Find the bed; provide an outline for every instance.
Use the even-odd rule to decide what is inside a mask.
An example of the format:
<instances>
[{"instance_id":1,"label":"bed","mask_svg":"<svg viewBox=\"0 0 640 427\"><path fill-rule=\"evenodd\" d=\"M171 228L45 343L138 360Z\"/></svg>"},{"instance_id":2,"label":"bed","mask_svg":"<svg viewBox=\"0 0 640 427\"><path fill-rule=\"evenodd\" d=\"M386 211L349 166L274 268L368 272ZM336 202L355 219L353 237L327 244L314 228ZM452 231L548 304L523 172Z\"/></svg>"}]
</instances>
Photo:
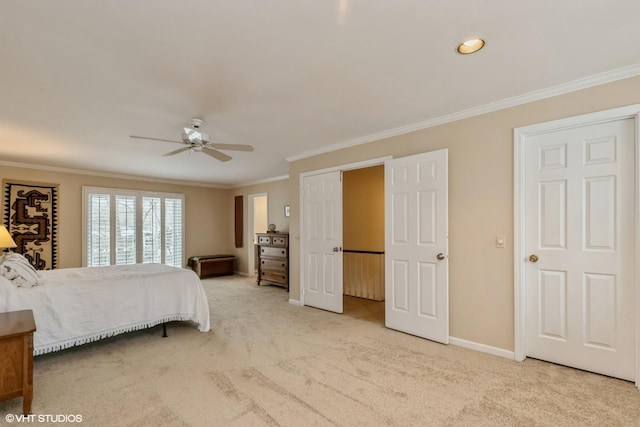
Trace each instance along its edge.
<instances>
[{"instance_id":1,"label":"bed","mask_svg":"<svg viewBox=\"0 0 640 427\"><path fill-rule=\"evenodd\" d=\"M123 333L146 328L171 321L189 321L194 323L202 333L210 330L209 308L206 295L199 278L192 270L176 268L160 264L141 264L85 268L71 268L37 272L36 283L25 284L15 280L15 270L10 269L4 259L0 264L0 311L33 310L37 330L34 335L34 356L64 349ZM12 254L12 258L17 259L17 254Z\"/></svg>"}]
</instances>

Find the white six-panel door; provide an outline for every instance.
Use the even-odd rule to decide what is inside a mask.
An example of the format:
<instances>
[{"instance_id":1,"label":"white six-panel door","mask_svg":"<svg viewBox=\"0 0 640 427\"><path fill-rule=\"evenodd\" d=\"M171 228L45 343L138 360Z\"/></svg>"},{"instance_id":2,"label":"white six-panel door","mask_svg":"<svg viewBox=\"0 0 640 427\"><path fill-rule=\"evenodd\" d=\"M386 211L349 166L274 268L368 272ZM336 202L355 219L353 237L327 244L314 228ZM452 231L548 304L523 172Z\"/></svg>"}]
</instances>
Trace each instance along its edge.
<instances>
[{"instance_id":1,"label":"white six-panel door","mask_svg":"<svg viewBox=\"0 0 640 427\"><path fill-rule=\"evenodd\" d=\"M445 343L449 342L448 286L448 164L447 149L385 161L385 322L387 327L432 340Z\"/></svg>"},{"instance_id":2,"label":"white six-panel door","mask_svg":"<svg viewBox=\"0 0 640 427\"><path fill-rule=\"evenodd\" d=\"M302 223L302 259L304 304L315 307L340 313L343 311L342 212L342 196L341 171L336 171L303 177L303 193L302 197L304 217Z\"/></svg>"},{"instance_id":3,"label":"white six-panel door","mask_svg":"<svg viewBox=\"0 0 640 427\"><path fill-rule=\"evenodd\" d=\"M525 229L526 263L525 270L526 326L525 351L528 356L629 380L635 379L634 276L634 119L625 119L527 137L525 148Z\"/></svg>"}]
</instances>

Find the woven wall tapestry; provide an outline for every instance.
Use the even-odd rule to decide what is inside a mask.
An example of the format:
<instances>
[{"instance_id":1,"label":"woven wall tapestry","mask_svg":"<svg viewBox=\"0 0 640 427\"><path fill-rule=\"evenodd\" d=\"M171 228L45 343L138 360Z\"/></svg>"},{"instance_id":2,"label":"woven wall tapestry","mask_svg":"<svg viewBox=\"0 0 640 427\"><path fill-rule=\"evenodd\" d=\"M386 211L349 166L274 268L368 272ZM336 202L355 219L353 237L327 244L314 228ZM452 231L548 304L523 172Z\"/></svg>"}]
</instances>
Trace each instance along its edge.
<instances>
[{"instance_id":1,"label":"woven wall tapestry","mask_svg":"<svg viewBox=\"0 0 640 427\"><path fill-rule=\"evenodd\" d=\"M29 182L22 182L7 179L3 181L3 222L9 231L17 246L13 251L23 254L37 270L50 270L57 267L57 231L58 225L57 221L58 185Z\"/></svg>"}]
</instances>

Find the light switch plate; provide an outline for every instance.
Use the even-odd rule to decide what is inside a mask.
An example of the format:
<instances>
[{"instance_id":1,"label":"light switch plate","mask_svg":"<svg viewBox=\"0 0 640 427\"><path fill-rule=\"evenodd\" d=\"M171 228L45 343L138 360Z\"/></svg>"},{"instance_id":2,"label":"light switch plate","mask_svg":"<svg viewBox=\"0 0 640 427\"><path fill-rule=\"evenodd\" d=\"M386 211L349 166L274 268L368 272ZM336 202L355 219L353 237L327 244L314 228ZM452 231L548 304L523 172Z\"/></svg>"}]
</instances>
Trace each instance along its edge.
<instances>
[{"instance_id":1,"label":"light switch plate","mask_svg":"<svg viewBox=\"0 0 640 427\"><path fill-rule=\"evenodd\" d=\"M505 236L503 235L497 235L496 238L496 247L499 248L505 248Z\"/></svg>"}]
</instances>

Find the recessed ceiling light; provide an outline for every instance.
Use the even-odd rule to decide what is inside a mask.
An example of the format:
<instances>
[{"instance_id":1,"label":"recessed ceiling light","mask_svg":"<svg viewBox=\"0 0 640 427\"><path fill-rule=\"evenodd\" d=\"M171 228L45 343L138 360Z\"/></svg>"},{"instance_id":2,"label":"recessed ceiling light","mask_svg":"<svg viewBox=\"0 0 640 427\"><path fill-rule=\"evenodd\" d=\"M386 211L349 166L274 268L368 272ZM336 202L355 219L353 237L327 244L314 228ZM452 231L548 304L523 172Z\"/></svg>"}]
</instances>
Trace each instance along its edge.
<instances>
[{"instance_id":1,"label":"recessed ceiling light","mask_svg":"<svg viewBox=\"0 0 640 427\"><path fill-rule=\"evenodd\" d=\"M476 52L482 48L485 44L484 40L480 39L470 39L460 44L457 48L457 52L461 54L470 54Z\"/></svg>"}]
</instances>

